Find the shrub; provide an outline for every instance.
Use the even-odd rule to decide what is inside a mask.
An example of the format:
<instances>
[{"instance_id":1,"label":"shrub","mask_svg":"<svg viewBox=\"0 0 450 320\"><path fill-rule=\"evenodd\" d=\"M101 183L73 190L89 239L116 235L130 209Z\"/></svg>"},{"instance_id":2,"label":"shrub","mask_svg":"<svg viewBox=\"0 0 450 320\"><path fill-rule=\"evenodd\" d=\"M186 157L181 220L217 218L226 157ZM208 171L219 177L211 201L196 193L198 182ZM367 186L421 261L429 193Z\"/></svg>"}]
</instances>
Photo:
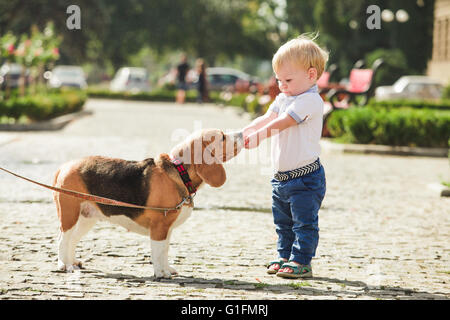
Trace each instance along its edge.
<instances>
[{"instance_id":1,"label":"shrub","mask_svg":"<svg viewBox=\"0 0 450 320\"><path fill-rule=\"evenodd\" d=\"M443 99L450 99L450 85L449 85L445 87L443 91L442 98Z\"/></svg>"},{"instance_id":2,"label":"shrub","mask_svg":"<svg viewBox=\"0 0 450 320\"><path fill-rule=\"evenodd\" d=\"M119 99L129 100L148 101L164 101L171 102L175 101L176 95L176 90L160 89L154 90L150 92L139 92L135 93L129 92L115 92L104 89L89 89L87 92L90 97L98 98ZM197 92L194 90L188 90L186 93L186 102L195 102L197 97Z\"/></svg>"},{"instance_id":3,"label":"shrub","mask_svg":"<svg viewBox=\"0 0 450 320\"><path fill-rule=\"evenodd\" d=\"M87 91L88 96L94 98L121 99L128 100L145 101L174 102L176 99L176 90L168 89L164 87L164 88L154 90L150 92L140 92L136 93L126 92L113 92L106 89L101 89L89 88ZM197 90L187 90L186 93L186 102L197 102ZM210 102L220 102L224 103L224 101L219 98L219 92L210 91L209 94Z\"/></svg>"},{"instance_id":4,"label":"shrub","mask_svg":"<svg viewBox=\"0 0 450 320\"><path fill-rule=\"evenodd\" d=\"M378 101L374 99L371 99L368 104L368 106L375 107L387 108L388 109L404 107L408 107L416 109L427 109L446 110L450 110L450 99L443 99L438 101L426 100L418 100L420 99L414 100L406 99L386 100L382 100Z\"/></svg>"},{"instance_id":5,"label":"shrub","mask_svg":"<svg viewBox=\"0 0 450 320\"><path fill-rule=\"evenodd\" d=\"M86 94L81 91L62 91L60 92L50 92L46 94L42 93L20 97L11 98L5 101L0 101L0 117L4 116L5 117L17 120L21 117L24 116L33 121L46 120L65 114L81 110L86 100Z\"/></svg>"},{"instance_id":6,"label":"shrub","mask_svg":"<svg viewBox=\"0 0 450 320\"><path fill-rule=\"evenodd\" d=\"M369 106L362 108L353 108L346 110L335 111L331 115L327 123L328 129L333 137L339 137L351 143L374 144L379 144L397 146L443 147L447 147L450 136L450 111L433 110L427 109L399 108L393 109Z\"/></svg>"}]
</instances>

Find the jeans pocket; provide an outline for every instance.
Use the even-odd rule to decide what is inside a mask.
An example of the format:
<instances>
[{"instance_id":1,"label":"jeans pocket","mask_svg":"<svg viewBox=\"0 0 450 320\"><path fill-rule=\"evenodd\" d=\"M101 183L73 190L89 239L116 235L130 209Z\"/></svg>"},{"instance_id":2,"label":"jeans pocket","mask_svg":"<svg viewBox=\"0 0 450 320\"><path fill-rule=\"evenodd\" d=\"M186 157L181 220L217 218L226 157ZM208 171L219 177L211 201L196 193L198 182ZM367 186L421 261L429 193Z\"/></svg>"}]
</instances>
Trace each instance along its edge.
<instances>
[{"instance_id":1,"label":"jeans pocket","mask_svg":"<svg viewBox=\"0 0 450 320\"><path fill-rule=\"evenodd\" d=\"M301 177L303 183L306 188L311 191L318 191L326 188L326 183L324 171L322 167L320 169L310 174Z\"/></svg>"}]
</instances>

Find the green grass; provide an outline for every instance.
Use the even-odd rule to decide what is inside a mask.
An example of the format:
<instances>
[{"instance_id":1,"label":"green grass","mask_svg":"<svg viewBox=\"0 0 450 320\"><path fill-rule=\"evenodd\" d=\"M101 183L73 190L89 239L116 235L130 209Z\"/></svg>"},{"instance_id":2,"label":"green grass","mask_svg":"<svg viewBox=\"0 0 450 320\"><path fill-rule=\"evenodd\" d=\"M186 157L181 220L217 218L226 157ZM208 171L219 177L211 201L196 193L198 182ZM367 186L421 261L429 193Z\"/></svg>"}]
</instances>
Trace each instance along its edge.
<instances>
[{"instance_id":1,"label":"green grass","mask_svg":"<svg viewBox=\"0 0 450 320\"><path fill-rule=\"evenodd\" d=\"M293 282L288 284L288 286L293 288L295 289L299 289L303 287L309 287L313 286L308 282L306 281L303 281L299 282Z\"/></svg>"},{"instance_id":2,"label":"green grass","mask_svg":"<svg viewBox=\"0 0 450 320\"><path fill-rule=\"evenodd\" d=\"M256 289L263 289L269 287L270 285L266 283L261 283L263 282L254 284Z\"/></svg>"}]
</instances>

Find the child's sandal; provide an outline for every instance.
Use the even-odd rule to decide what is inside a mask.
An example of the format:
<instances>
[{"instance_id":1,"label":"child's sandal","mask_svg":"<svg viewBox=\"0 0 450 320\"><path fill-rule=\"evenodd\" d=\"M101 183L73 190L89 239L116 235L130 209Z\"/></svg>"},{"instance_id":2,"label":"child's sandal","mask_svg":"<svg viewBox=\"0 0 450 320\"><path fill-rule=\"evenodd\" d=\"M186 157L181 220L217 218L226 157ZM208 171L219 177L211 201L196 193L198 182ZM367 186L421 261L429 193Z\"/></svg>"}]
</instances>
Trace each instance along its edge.
<instances>
[{"instance_id":1,"label":"child's sandal","mask_svg":"<svg viewBox=\"0 0 450 320\"><path fill-rule=\"evenodd\" d=\"M312 277L312 269L310 265L298 265L292 262L287 262L282 265L278 271L276 275L280 277L287 278L307 278ZM285 268L291 268L293 272L280 271Z\"/></svg>"},{"instance_id":2,"label":"child's sandal","mask_svg":"<svg viewBox=\"0 0 450 320\"><path fill-rule=\"evenodd\" d=\"M267 271L268 274L276 274L283 264L287 262L281 259L277 259L279 260L274 260L269 262L266 266L268 270ZM278 265L278 268L272 268L270 267L275 266Z\"/></svg>"}]
</instances>

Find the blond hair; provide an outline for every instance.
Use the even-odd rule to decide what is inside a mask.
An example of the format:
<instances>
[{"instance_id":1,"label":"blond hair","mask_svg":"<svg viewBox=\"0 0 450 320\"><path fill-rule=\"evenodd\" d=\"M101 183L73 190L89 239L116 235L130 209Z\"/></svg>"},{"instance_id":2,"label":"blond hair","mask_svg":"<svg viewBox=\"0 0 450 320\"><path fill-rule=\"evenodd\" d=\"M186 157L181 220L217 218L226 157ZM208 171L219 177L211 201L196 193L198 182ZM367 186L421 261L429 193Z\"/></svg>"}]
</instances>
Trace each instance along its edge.
<instances>
[{"instance_id":1,"label":"blond hair","mask_svg":"<svg viewBox=\"0 0 450 320\"><path fill-rule=\"evenodd\" d=\"M274 71L277 72L282 64L288 62L304 68L306 70L312 67L317 70L317 79L321 76L324 71L326 63L328 60L329 53L317 45L314 41L317 37L317 34L314 37L308 34L304 34L287 42L280 47L274 55L272 61L272 66Z\"/></svg>"}]
</instances>

